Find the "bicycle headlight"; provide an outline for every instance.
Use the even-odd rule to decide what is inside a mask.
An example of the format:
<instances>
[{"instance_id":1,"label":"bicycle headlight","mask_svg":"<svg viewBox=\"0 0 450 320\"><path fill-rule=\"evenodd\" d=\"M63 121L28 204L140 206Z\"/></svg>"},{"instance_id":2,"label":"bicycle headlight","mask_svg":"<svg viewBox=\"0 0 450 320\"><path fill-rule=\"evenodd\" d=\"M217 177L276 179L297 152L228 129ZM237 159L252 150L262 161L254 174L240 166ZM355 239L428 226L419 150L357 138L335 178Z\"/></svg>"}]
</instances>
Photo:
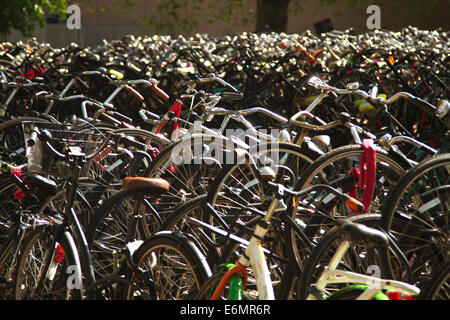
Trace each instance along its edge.
<instances>
[{"instance_id":1,"label":"bicycle headlight","mask_svg":"<svg viewBox=\"0 0 450 320\"><path fill-rule=\"evenodd\" d=\"M449 101L445 100L441 100L437 105L436 110L436 116L440 118L444 118L448 113L449 115L450 105Z\"/></svg>"}]
</instances>

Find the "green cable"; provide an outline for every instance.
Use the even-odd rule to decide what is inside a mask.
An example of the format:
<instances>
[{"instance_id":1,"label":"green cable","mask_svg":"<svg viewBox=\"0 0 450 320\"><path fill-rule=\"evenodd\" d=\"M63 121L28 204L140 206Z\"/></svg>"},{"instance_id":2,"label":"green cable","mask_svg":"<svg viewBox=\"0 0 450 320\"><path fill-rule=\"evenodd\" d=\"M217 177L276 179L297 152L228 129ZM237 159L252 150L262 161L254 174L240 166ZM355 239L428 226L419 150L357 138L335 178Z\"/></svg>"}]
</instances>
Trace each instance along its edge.
<instances>
[{"instance_id":1,"label":"green cable","mask_svg":"<svg viewBox=\"0 0 450 320\"><path fill-rule=\"evenodd\" d=\"M325 299L332 299L335 297L339 296L339 294L342 294L349 291L364 291L368 289L368 285L352 285L344 288L334 293ZM373 300L389 300L389 297L381 291L378 291L372 299Z\"/></svg>"}]
</instances>

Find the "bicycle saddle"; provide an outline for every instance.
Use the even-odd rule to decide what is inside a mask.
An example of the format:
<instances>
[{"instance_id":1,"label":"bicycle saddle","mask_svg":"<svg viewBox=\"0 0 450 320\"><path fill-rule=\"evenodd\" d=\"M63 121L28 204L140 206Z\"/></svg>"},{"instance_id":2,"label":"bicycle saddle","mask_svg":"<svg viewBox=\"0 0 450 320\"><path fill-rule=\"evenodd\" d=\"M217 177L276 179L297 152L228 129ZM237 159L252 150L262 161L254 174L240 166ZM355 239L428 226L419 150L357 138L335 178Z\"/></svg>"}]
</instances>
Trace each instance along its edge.
<instances>
[{"instance_id":1,"label":"bicycle saddle","mask_svg":"<svg viewBox=\"0 0 450 320\"><path fill-rule=\"evenodd\" d=\"M56 195L58 191L58 185L53 181L42 176L34 174L28 174L23 177L23 182L37 188L36 192L42 195L51 196Z\"/></svg>"},{"instance_id":2,"label":"bicycle saddle","mask_svg":"<svg viewBox=\"0 0 450 320\"><path fill-rule=\"evenodd\" d=\"M360 242L364 242L373 245L377 247L387 247L389 243L389 240L386 234L376 229L368 227L362 224L345 221L341 221L338 223L338 227L346 238L351 241Z\"/></svg>"},{"instance_id":3,"label":"bicycle saddle","mask_svg":"<svg viewBox=\"0 0 450 320\"><path fill-rule=\"evenodd\" d=\"M166 180L157 178L133 177L126 177L123 181L122 189L128 192L142 192L148 195L159 196L169 191L169 184Z\"/></svg>"}]
</instances>

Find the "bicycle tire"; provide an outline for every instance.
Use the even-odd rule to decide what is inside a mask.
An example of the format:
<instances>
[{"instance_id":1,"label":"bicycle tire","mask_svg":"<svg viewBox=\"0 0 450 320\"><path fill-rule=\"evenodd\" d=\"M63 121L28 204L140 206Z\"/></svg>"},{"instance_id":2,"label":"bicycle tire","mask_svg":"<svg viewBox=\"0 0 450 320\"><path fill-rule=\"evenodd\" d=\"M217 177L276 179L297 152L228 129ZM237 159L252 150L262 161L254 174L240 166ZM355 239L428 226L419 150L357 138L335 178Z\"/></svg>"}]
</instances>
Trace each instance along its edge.
<instances>
[{"instance_id":1,"label":"bicycle tire","mask_svg":"<svg viewBox=\"0 0 450 320\"><path fill-rule=\"evenodd\" d=\"M435 271L435 273L427 285L422 289L420 294L417 300L444 300L448 301L450 298L450 262L443 265Z\"/></svg>"},{"instance_id":2,"label":"bicycle tire","mask_svg":"<svg viewBox=\"0 0 450 320\"><path fill-rule=\"evenodd\" d=\"M204 146L208 146L212 144L217 147L217 152L222 152L227 149L233 150L236 145L231 141L223 137L199 134L189 137L175 142L164 148L158 156L153 160L144 176L155 178L163 178L169 181L170 185L169 192L161 196L157 203L153 200L150 201L151 204L160 215L164 216L181 203L200 195L206 193L209 185L215 178L222 165L211 156L207 160L202 156L207 156ZM186 149L189 158L191 156L190 152L194 153L201 149L202 155L194 154L192 155L202 163L192 163L192 159L188 158L185 162L184 155ZM142 227L147 237L152 235L146 224L147 220L144 216L141 221L143 225ZM172 155L180 156L183 152L183 156L173 161Z\"/></svg>"},{"instance_id":3,"label":"bicycle tire","mask_svg":"<svg viewBox=\"0 0 450 320\"><path fill-rule=\"evenodd\" d=\"M152 210L146 199L140 199L134 195L130 195L127 191L121 190L116 192L105 200L95 211L91 220L86 228L86 238L90 248L96 274L96 278L101 279L113 273L114 256L114 252L119 252L126 244L131 239L146 239L140 223L135 226L131 226L134 216L138 215L145 216L148 220L152 220L152 234L160 230L161 218L156 211ZM139 212L134 212L136 201L139 201ZM130 234L134 227L135 234ZM147 221L147 225L151 224Z\"/></svg>"},{"instance_id":4,"label":"bicycle tire","mask_svg":"<svg viewBox=\"0 0 450 320\"><path fill-rule=\"evenodd\" d=\"M263 212L267 210L271 194L268 193L264 186L260 184L247 163L242 164L230 164L223 167L211 185L208 192L206 202L210 204L221 218L224 221L228 222L228 225L234 224L238 221L245 223L248 220L254 218L254 212ZM297 182L298 177L319 157L319 154L310 149L306 144L300 146L290 143L278 142L274 147L267 145L262 147L258 152L250 153L250 157L276 153L279 155L274 157L282 160L278 163L273 165L281 165L276 171L276 176L275 181L289 187L293 188ZM212 220L206 222L215 225ZM257 163L258 166L264 166L260 163ZM217 243L218 246L222 244Z\"/></svg>"},{"instance_id":5,"label":"bicycle tire","mask_svg":"<svg viewBox=\"0 0 450 320\"><path fill-rule=\"evenodd\" d=\"M148 287L140 287L150 290L148 296L158 300L189 299L197 292L205 281L211 276L211 272L205 258L192 241L186 236L179 233L168 231L160 231L145 241L132 256L135 263L140 269L148 272L147 279L152 278L152 285L148 286L148 282L142 283ZM131 276L130 280L139 286L139 276L134 272ZM133 292L132 288L128 286L126 290L126 295L127 299L133 299ZM146 268L146 262L151 257L151 268ZM163 290L164 285L169 286ZM170 253L176 254L171 257Z\"/></svg>"},{"instance_id":6,"label":"bicycle tire","mask_svg":"<svg viewBox=\"0 0 450 320\"><path fill-rule=\"evenodd\" d=\"M23 243L27 242L29 238L33 236L34 232L33 228L28 228L23 231L24 233L20 246L17 250L13 258L14 250L14 242L4 243L2 246L0 257L0 275L1 279L0 290L0 299L4 299L8 300L13 299L13 290L14 278L16 275L17 269L17 260L21 253L23 249ZM12 257L14 260L10 261ZM14 264L9 264L12 262Z\"/></svg>"},{"instance_id":7,"label":"bicycle tire","mask_svg":"<svg viewBox=\"0 0 450 320\"><path fill-rule=\"evenodd\" d=\"M209 189L208 194L197 197L183 204L170 214L162 224L162 228L172 230L180 230L184 232L190 232L195 238L199 247L205 254L212 269L216 269L218 265L236 257L235 253L241 245L223 236L218 236L212 231L188 220L192 217L245 239L250 237L252 226L247 225L243 228L242 223L248 223L250 219L258 219L258 215L243 216L241 223L236 225L233 221L237 220L239 215L235 215L239 206L244 211L250 207L251 203L231 203L229 211L227 206L220 208L221 199L228 199L232 197L218 196L223 188L225 194L230 189L229 185L225 186L228 177L241 186L245 183L236 173L242 173L247 166L247 164L226 164L219 172ZM292 160L301 168L308 166L314 161L310 158L319 157L306 146L301 147L290 143L279 143L273 148L260 148L268 153L276 151L281 155L287 154L293 158L286 158L287 161ZM272 248L275 255L268 255L268 259L284 257L282 240L283 228L277 227L282 225L281 221L277 221L270 230L273 236L268 236L264 245L265 249ZM285 273L284 267L285 263L280 263L282 259L272 263L279 266L280 270L270 269L277 274L276 278L281 278ZM210 209L206 208L205 204L209 204L220 211L212 215ZM292 178L290 182L284 180L284 183L296 184ZM291 161L289 167L295 171ZM279 170L279 175L283 176L283 170ZM268 244L272 241L276 241L273 246ZM222 225L223 222L230 223L226 226ZM265 209L259 206L260 212ZM221 218L215 217L217 213ZM288 294L283 293L283 298ZM245 199L249 199L246 194ZM222 224L219 219L223 219Z\"/></svg>"},{"instance_id":8,"label":"bicycle tire","mask_svg":"<svg viewBox=\"0 0 450 320\"><path fill-rule=\"evenodd\" d=\"M83 282L80 259L75 242L69 231L60 230L53 240L54 235L47 225L35 230L33 237L30 237L28 242L24 244L24 249L19 259L16 275L14 281L14 299L19 300L30 299L34 300L47 299L79 300L83 298ZM47 272L50 266L57 254L55 250L58 250L59 258L61 258L61 262L56 264L57 270L52 279L47 279ZM37 288L37 284L47 280L47 286L42 283L42 288ZM48 244L53 244L53 247L49 247ZM37 278L33 277L37 274ZM27 281L29 277L31 281Z\"/></svg>"},{"instance_id":9,"label":"bicycle tire","mask_svg":"<svg viewBox=\"0 0 450 320\"><path fill-rule=\"evenodd\" d=\"M319 158L310 166L300 178L294 189L299 190L306 189L309 185L321 183L329 184L335 179L347 174L352 169L354 165L359 166L360 156L364 154L364 148L360 145L349 145L334 149L326 153ZM329 228L327 224L331 222L333 224L334 219L339 216L350 216L354 214L344 206L331 203L332 208L327 207L325 212L318 213L315 204L315 198L311 195L311 200L297 198L295 202L290 201L287 203L288 207L287 212L290 217L301 224L305 235L309 238L310 243L317 243L320 239L321 235ZM373 199L367 212L376 214L390 189L405 172L411 166L404 159L383 150L376 150L377 172L377 176ZM303 270L302 261L310 254L310 248L304 246L304 241L297 239L295 231L291 228L286 231L287 237L287 247L288 253L292 260L297 264L296 269L299 274ZM363 190L355 187L358 198L361 199ZM342 187L335 185L331 185L335 187ZM383 166L379 165L383 162Z\"/></svg>"},{"instance_id":10,"label":"bicycle tire","mask_svg":"<svg viewBox=\"0 0 450 320\"><path fill-rule=\"evenodd\" d=\"M328 260L334 252L334 246L338 246L341 242L341 235L337 227L333 227L322 237L316 246L312 249L311 253L304 263L304 267L297 283L296 294L296 298L300 300L306 299L309 293L309 288L316 278L320 275L324 265L328 264ZM341 262L339 266L349 271L358 272L365 274L367 265L358 265L358 260L362 260L366 259L365 263L375 263L378 267L380 264L366 252L355 250L358 245L352 244L351 246L352 250L350 250L346 253L347 263ZM378 214L364 214L366 215L354 216L347 219L350 221L366 225L370 227L376 227L379 225L381 216ZM328 287L325 290L330 293L338 292L341 289L347 285L342 283L342 286L337 285ZM387 270L380 270L381 274L386 274ZM366 255L362 258L357 255L362 253ZM351 262L355 262L355 264L350 265ZM364 249L364 245L360 248Z\"/></svg>"},{"instance_id":11,"label":"bicycle tire","mask_svg":"<svg viewBox=\"0 0 450 320\"><path fill-rule=\"evenodd\" d=\"M406 173L390 193L385 203L382 219L383 229L397 239L398 245L410 261L413 277L412 281L420 286L420 282L427 279L432 273L432 269L440 265L448 259L449 246L448 237L448 223L450 200L450 154L447 153L433 157L420 163ZM431 205L430 209L426 205Z\"/></svg>"}]
</instances>

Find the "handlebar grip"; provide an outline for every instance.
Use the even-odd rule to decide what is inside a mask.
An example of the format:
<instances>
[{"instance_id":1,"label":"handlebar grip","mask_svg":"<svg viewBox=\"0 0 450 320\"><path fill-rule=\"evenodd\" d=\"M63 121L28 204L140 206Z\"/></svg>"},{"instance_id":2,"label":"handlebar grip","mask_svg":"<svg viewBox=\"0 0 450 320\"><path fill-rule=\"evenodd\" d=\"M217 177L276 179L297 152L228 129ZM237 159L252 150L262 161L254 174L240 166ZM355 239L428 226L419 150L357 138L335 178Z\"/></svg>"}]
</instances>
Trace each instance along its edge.
<instances>
[{"instance_id":1,"label":"handlebar grip","mask_svg":"<svg viewBox=\"0 0 450 320\"><path fill-rule=\"evenodd\" d=\"M169 95L166 93L160 88L155 84L151 87L153 92L159 97L165 101L169 100Z\"/></svg>"},{"instance_id":2,"label":"handlebar grip","mask_svg":"<svg viewBox=\"0 0 450 320\"><path fill-rule=\"evenodd\" d=\"M356 199L352 197L350 197L345 203L351 210L355 212L359 212L361 213L363 212L365 207L361 202Z\"/></svg>"},{"instance_id":3,"label":"handlebar grip","mask_svg":"<svg viewBox=\"0 0 450 320\"><path fill-rule=\"evenodd\" d=\"M161 119L160 116L147 110L142 111L146 114L145 115L157 120L160 120Z\"/></svg>"},{"instance_id":4,"label":"handlebar grip","mask_svg":"<svg viewBox=\"0 0 450 320\"><path fill-rule=\"evenodd\" d=\"M130 86L126 85L125 87L130 94L137 100L141 102L145 101L144 100L144 97L136 90Z\"/></svg>"},{"instance_id":5,"label":"handlebar grip","mask_svg":"<svg viewBox=\"0 0 450 320\"><path fill-rule=\"evenodd\" d=\"M128 123L132 123L133 120L131 118L124 115L118 112L114 111L109 111L106 113L112 116L121 121Z\"/></svg>"},{"instance_id":6,"label":"handlebar grip","mask_svg":"<svg viewBox=\"0 0 450 320\"><path fill-rule=\"evenodd\" d=\"M221 94L220 92L221 99L227 101L238 101L243 99L244 95L242 92L222 92Z\"/></svg>"}]
</instances>

